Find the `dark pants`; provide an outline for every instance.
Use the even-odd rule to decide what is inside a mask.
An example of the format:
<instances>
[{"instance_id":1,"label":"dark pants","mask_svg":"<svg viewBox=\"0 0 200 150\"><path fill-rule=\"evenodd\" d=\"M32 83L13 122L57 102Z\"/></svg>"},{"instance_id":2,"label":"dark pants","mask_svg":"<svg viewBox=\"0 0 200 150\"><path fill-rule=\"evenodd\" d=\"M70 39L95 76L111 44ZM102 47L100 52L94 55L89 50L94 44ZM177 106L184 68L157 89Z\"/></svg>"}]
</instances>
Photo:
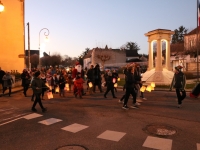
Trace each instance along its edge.
<instances>
[{"instance_id":1,"label":"dark pants","mask_svg":"<svg viewBox=\"0 0 200 150\"><path fill-rule=\"evenodd\" d=\"M35 96L36 97L32 107L32 109L35 109L36 104L39 103L39 104L41 108L41 109L45 109L44 108L41 101L41 93L36 93L34 94Z\"/></svg>"},{"instance_id":2,"label":"dark pants","mask_svg":"<svg viewBox=\"0 0 200 150\"><path fill-rule=\"evenodd\" d=\"M134 89L132 88L126 88L125 98L124 102L124 106L127 105L128 100L130 95L134 96L133 97L133 104L137 103L136 102L136 93Z\"/></svg>"},{"instance_id":3,"label":"dark pants","mask_svg":"<svg viewBox=\"0 0 200 150\"><path fill-rule=\"evenodd\" d=\"M0 84L1 84L2 90L2 94L3 92L3 80Z\"/></svg>"},{"instance_id":4,"label":"dark pants","mask_svg":"<svg viewBox=\"0 0 200 150\"><path fill-rule=\"evenodd\" d=\"M26 93L29 87L29 85L25 85L23 86L23 90L24 96L28 95Z\"/></svg>"},{"instance_id":5,"label":"dark pants","mask_svg":"<svg viewBox=\"0 0 200 150\"><path fill-rule=\"evenodd\" d=\"M97 82L93 83L93 91L94 93L96 89L96 85L97 85L101 93L102 91L103 93L101 86L101 82L99 81L95 81Z\"/></svg>"},{"instance_id":6,"label":"dark pants","mask_svg":"<svg viewBox=\"0 0 200 150\"><path fill-rule=\"evenodd\" d=\"M107 89L104 95L106 97L107 94L110 90L111 92L113 97L115 97L114 92L114 87L111 87L107 86Z\"/></svg>"},{"instance_id":7,"label":"dark pants","mask_svg":"<svg viewBox=\"0 0 200 150\"><path fill-rule=\"evenodd\" d=\"M7 87L3 87L3 95L7 89ZM8 87L9 91L9 97L11 94L11 87Z\"/></svg>"},{"instance_id":8,"label":"dark pants","mask_svg":"<svg viewBox=\"0 0 200 150\"><path fill-rule=\"evenodd\" d=\"M142 93L145 93L140 91L141 94L140 97L144 98L144 94ZM142 83L139 83L140 89L142 87ZM139 88L138 90L140 90Z\"/></svg>"},{"instance_id":9,"label":"dark pants","mask_svg":"<svg viewBox=\"0 0 200 150\"><path fill-rule=\"evenodd\" d=\"M176 92L178 100L178 104L182 104L182 102L186 96L186 93L184 89L183 91L179 89L176 89Z\"/></svg>"}]
</instances>

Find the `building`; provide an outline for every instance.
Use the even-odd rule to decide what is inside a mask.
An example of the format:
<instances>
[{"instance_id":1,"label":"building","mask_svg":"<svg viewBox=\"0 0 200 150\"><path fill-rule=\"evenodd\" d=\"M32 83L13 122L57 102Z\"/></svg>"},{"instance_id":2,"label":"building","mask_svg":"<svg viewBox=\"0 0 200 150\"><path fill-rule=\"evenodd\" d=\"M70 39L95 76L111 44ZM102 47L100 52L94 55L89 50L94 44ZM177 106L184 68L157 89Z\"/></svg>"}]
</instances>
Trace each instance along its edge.
<instances>
[{"instance_id":1,"label":"building","mask_svg":"<svg viewBox=\"0 0 200 150\"><path fill-rule=\"evenodd\" d=\"M5 71L16 70L20 72L24 69L25 65L25 58L24 60L25 54L24 56L25 51L24 32L24 6L25 4L24 0L3 0L2 2L4 6L4 10L0 15L0 36L1 34L0 43L0 54L1 52L0 59L0 67Z\"/></svg>"}]
</instances>

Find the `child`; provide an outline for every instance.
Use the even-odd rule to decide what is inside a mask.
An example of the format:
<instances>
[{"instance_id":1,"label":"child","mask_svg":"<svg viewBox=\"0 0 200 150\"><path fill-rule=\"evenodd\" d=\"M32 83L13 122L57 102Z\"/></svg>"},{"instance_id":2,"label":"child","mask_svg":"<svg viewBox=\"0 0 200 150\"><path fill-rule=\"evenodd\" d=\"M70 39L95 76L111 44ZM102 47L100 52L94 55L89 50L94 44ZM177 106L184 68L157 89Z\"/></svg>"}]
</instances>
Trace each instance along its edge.
<instances>
[{"instance_id":1,"label":"child","mask_svg":"<svg viewBox=\"0 0 200 150\"><path fill-rule=\"evenodd\" d=\"M83 85L84 81L82 77L81 76L81 72L80 74L78 71L77 76L74 82L74 93L76 98L78 94L81 99L82 97Z\"/></svg>"},{"instance_id":2,"label":"child","mask_svg":"<svg viewBox=\"0 0 200 150\"><path fill-rule=\"evenodd\" d=\"M104 98L108 98L106 96L109 91L111 91L113 98L117 98L114 94L114 88L113 77L111 72L108 72L108 75L106 79L106 83L107 89L104 95Z\"/></svg>"},{"instance_id":3,"label":"child","mask_svg":"<svg viewBox=\"0 0 200 150\"><path fill-rule=\"evenodd\" d=\"M60 91L60 96L64 95L62 96L65 97L65 95L64 90L66 81L65 80L63 76L61 75L59 78L58 82Z\"/></svg>"}]
</instances>

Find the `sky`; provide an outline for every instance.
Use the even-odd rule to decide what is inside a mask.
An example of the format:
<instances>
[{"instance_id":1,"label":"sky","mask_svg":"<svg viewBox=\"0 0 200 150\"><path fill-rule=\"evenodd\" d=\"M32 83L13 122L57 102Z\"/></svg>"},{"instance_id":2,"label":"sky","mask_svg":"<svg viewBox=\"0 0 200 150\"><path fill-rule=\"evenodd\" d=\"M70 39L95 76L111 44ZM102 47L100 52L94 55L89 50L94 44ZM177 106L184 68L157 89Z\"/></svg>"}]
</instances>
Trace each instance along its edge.
<instances>
[{"instance_id":1,"label":"sky","mask_svg":"<svg viewBox=\"0 0 200 150\"><path fill-rule=\"evenodd\" d=\"M197 24L197 0L25 0L25 23L30 23L30 50L38 50L40 42L41 53L59 54L62 56L67 55L71 57L78 57L87 48L92 49L96 47L104 48L107 44L109 48L117 49L128 42L136 42L141 49L137 52L140 54L148 54L148 38L143 34L156 29L167 29L173 31L181 26L183 26L190 30L196 28ZM28 49L28 41L27 43L28 36L27 27L26 25L25 33L26 45L26 49ZM48 31L42 28L46 28L50 31L48 37L49 41L45 42L45 37L44 33L48 34Z\"/></svg>"}]
</instances>

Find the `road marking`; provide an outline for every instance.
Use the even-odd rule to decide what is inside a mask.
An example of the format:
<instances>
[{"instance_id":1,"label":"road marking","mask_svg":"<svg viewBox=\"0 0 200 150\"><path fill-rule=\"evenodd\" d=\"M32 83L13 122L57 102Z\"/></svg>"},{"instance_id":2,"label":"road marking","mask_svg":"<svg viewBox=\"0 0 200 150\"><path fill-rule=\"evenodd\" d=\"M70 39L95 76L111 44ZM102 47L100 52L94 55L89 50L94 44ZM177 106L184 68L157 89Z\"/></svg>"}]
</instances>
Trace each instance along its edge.
<instances>
[{"instance_id":1,"label":"road marking","mask_svg":"<svg viewBox=\"0 0 200 150\"><path fill-rule=\"evenodd\" d=\"M27 115L22 118L24 118L28 120L39 117L44 116L36 113L32 113L32 114Z\"/></svg>"},{"instance_id":2,"label":"road marking","mask_svg":"<svg viewBox=\"0 0 200 150\"><path fill-rule=\"evenodd\" d=\"M45 125L49 125L62 121L62 120L54 118L49 118L51 119L47 119L39 122L37 122Z\"/></svg>"},{"instance_id":3,"label":"road marking","mask_svg":"<svg viewBox=\"0 0 200 150\"><path fill-rule=\"evenodd\" d=\"M109 140L118 142L126 133L122 132L119 132L107 130L106 131L102 133L102 134L97 137L98 138Z\"/></svg>"},{"instance_id":4,"label":"road marking","mask_svg":"<svg viewBox=\"0 0 200 150\"><path fill-rule=\"evenodd\" d=\"M172 140L170 139L166 139L154 137L148 136L143 144L143 147L152 148L154 149L171 150L172 146Z\"/></svg>"},{"instance_id":5,"label":"road marking","mask_svg":"<svg viewBox=\"0 0 200 150\"><path fill-rule=\"evenodd\" d=\"M7 109L0 109L1 112L11 110L15 109L14 108L11 108Z\"/></svg>"},{"instance_id":6,"label":"road marking","mask_svg":"<svg viewBox=\"0 0 200 150\"><path fill-rule=\"evenodd\" d=\"M62 129L66 131L68 131L74 133L78 132L89 127L89 126L82 125L80 124L74 123L74 124L61 128Z\"/></svg>"},{"instance_id":7,"label":"road marking","mask_svg":"<svg viewBox=\"0 0 200 150\"><path fill-rule=\"evenodd\" d=\"M29 113L25 113L23 114L22 114L12 117L1 120L4 121L9 120L20 116L27 115Z\"/></svg>"}]
</instances>

